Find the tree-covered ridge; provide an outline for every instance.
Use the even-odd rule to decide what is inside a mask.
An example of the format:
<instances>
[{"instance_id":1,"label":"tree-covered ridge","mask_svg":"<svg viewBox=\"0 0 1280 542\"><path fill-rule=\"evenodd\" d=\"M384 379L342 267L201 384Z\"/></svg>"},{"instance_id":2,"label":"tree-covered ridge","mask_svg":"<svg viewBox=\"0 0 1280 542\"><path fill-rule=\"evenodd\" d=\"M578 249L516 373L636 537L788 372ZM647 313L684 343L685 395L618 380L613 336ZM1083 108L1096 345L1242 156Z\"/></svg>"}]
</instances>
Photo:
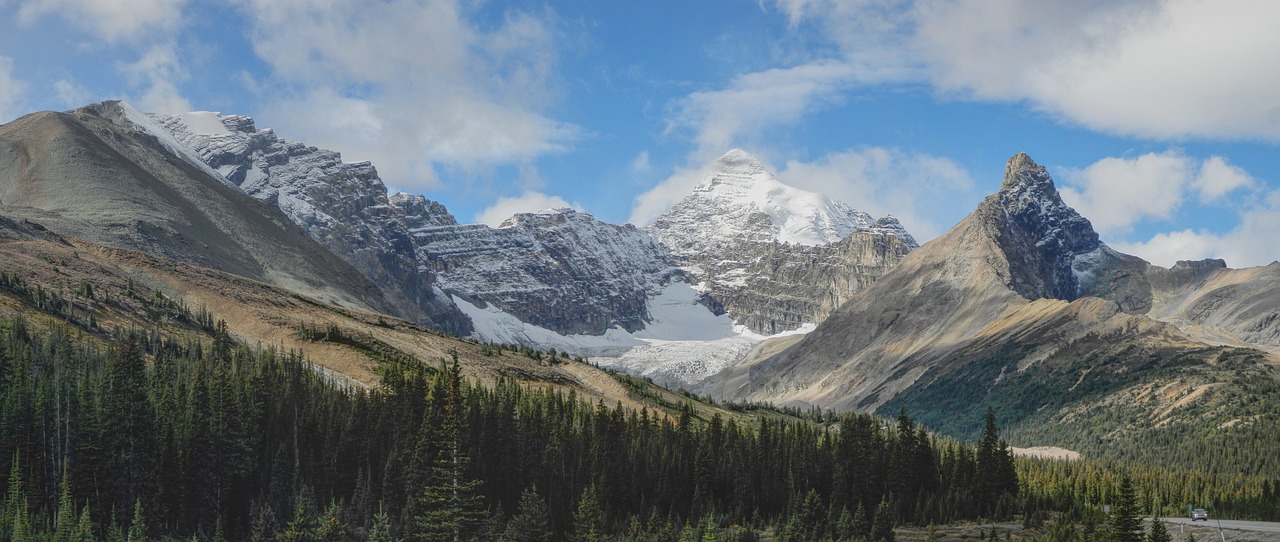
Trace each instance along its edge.
<instances>
[{"instance_id":1,"label":"tree-covered ridge","mask_svg":"<svg viewBox=\"0 0 1280 542\"><path fill-rule=\"evenodd\" d=\"M894 524L944 522L1010 512L1014 506L1011 458L1002 446L974 448L933 438L904 414L894 425L865 415L844 415L827 424L762 418L751 425L685 408L675 417L580 401L576 394L522 386L510 380L483 387L460 377L456 364L386 363L381 387L364 391L324 376L295 353L238 345L224 332L207 341L122 330L108 343L62 324L34 328L22 318L0 322L0 461L10 460L1 485L6 497L0 539L58 539L85 534L93 539L181 537L276 540L449 539L491 539L531 529L557 539L674 540L694 533L746 537L767 528L793 540L888 537Z\"/></svg>"},{"instance_id":2,"label":"tree-covered ridge","mask_svg":"<svg viewBox=\"0 0 1280 542\"><path fill-rule=\"evenodd\" d=\"M903 409L920 415L922 422L942 433L963 438L978 438L978 413L992 407L1006 427L1009 440L1017 446L1053 445L1074 449L1088 457L1138 465L1156 465L1196 472L1213 472L1225 477L1235 473L1280 479L1280 446L1276 446L1276 435L1280 433L1280 371L1261 351L1215 346L1196 349L1146 348L1131 345L1112 351L1102 347L1083 349L1088 353L1027 363L1025 359L1035 344L1014 344L966 363L933 367L914 385L887 402L881 411Z\"/></svg>"}]
</instances>

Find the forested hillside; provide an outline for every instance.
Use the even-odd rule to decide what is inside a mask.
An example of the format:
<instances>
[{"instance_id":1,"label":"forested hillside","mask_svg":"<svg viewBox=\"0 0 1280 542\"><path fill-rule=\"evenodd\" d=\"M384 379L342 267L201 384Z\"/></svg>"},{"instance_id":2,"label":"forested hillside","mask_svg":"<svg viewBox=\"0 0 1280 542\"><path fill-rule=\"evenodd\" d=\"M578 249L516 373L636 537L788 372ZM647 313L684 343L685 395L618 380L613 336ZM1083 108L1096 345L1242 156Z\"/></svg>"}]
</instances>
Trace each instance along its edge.
<instances>
[{"instance_id":1,"label":"forested hillside","mask_svg":"<svg viewBox=\"0 0 1280 542\"><path fill-rule=\"evenodd\" d=\"M294 353L239 345L223 332L204 342L133 330L116 332L109 344L62 324L34 327L20 317L0 324L0 456L11 462L1 485L6 496L1 535L4 540L159 538L318 540L409 539L417 540L486 539L542 533L552 538L670 540L694 533L751 539L761 530L777 531L792 540L890 538L893 524L943 522L1009 513L1017 486L1010 455L992 435L979 448L937 441L903 415L895 426L870 416L848 415L822 422L763 420L750 427L717 415L705 420L691 406L675 417L580 401L574 393L524 387L509 380L482 387L462 378L454 362L384 364L381 387L365 391L326 377Z\"/></svg>"}]
</instances>

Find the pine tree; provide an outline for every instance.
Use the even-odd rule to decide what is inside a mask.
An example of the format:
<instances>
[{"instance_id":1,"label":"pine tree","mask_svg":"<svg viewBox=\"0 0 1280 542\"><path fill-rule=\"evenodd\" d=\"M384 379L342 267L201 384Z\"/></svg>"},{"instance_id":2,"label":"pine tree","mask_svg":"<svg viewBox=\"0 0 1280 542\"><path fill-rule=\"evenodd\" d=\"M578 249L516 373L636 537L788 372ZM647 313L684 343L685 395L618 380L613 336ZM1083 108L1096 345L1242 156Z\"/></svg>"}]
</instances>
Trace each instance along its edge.
<instances>
[{"instance_id":1,"label":"pine tree","mask_svg":"<svg viewBox=\"0 0 1280 542\"><path fill-rule=\"evenodd\" d=\"M462 435L463 424L460 367L455 353L452 365L448 370L441 424L436 433L439 451L432 467L430 481L423 489L418 501L418 514L414 519L418 539L426 542L461 541L466 533L477 525L482 514L481 497L477 492L481 481L468 478L466 470L470 460L463 448Z\"/></svg>"},{"instance_id":2,"label":"pine tree","mask_svg":"<svg viewBox=\"0 0 1280 542\"><path fill-rule=\"evenodd\" d=\"M1172 542L1172 538L1162 518L1156 517L1152 521L1149 533L1147 538L1148 542Z\"/></svg>"},{"instance_id":3,"label":"pine tree","mask_svg":"<svg viewBox=\"0 0 1280 542\"><path fill-rule=\"evenodd\" d=\"M882 500L878 506L872 521L871 531L869 537L872 542L894 542L895 538L893 512L887 500Z\"/></svg>"},{"instance_id":4,"label":"pine tree","mask_svg":"<svg viewBox=\"0 0 1280 542\"><path fill-rule=\"evenodd\" d=\"M583 490L573 517L573 535L571 539L574 542L599 542L606 539L604 532L604 518L594 484Z\"/></svg>"},{"instance_id":5,"label":"pine tree","mask_svg":"<svg viewBox=\"0 0 1280 542\"><path fill-rule=\"evenodd\" d=\"M77 542L77 516L71 494L68 476L64 473L60 485L60 495L55 519L54 542Z\"/></svg>"},{"instance_id":6,"label":"pine tree","mask_svg":"<svg viewBox=\"0 0 1280 542\"><path fill-rule=\"evenodd\" d=\"M128 533L127 542L145 542L148 538L141 500L135 501L133 514Z\"/></svg>"},{"instance_id":7,"label":"pine tree","mask_svg":"<svg viewBox=\"0 0 1280 542\"><path fill-rule=\"evenodd\" d=\"M1016 494L1018 490L1017 475L1013 465L1012 455L1006 442L1000 439L993 409L989 407L987 411L983 435L978 447L976 461L978 489L977 500L982 512L987 514L994 513L996 503L1003 494Z\"/></svg>"},{"instance_id":8,"label":"pine tree","mask_svg":"<svg viewBox=\"0 0 1280 542\"><path fill-rule=\"evenodd\" d=\"M1116 502L1112 509L1112 516L1110 526L1110 535L1113 542L1144 542L1144 533L1142 517L1139 511L1138 502L1131 479L1127 474L1122 477L1116 497Z\"/></svg>"},{"instance_id":9,"label":"pine tree","mask_svg":"<svg viewBox=\"0 0 1280 542\"><path fill-rule=\"evenodd\" d=\"M13 455L8 483L8 490L0 523L0 539L8 538L15 539L20 523L24 524L28 519L27 499L23 481L20 456L16 448Z\"/></svg>"},{"instance_id":10,"label":"pine tree","mask_svg":"<svg viewBox=\"0 0 1280 542\"><path fill-rule=\"evenodd\" d=\"M91 518L90 507L86 504L82 510L76 528L74 542L94 542L96 539L95 527Z\"/></svg>"},{"instance_id":11,"label":"pine tree","mask_svg":"<svg viewBox=\"0 0 1280 542\"><path fill-rule=\"evenodd\" d=\"M378 511L374 516L373 523L366 537L366 542L397 542L398 540L391 535L391 521L382 504L380 502Z\"/></svg>"},{"instance_id":12,"label":"pine tree","mask_svg":"<svg viewBox=\"0 0 1280 542\"><path fill-rule=\"evenodd\" d=\"M502 538L503 542L548 542L552 539L549 525L549 511L545 502L533 487L529 487L522 492L517 512L508 522Z\"/></svg>"}]
</instances>

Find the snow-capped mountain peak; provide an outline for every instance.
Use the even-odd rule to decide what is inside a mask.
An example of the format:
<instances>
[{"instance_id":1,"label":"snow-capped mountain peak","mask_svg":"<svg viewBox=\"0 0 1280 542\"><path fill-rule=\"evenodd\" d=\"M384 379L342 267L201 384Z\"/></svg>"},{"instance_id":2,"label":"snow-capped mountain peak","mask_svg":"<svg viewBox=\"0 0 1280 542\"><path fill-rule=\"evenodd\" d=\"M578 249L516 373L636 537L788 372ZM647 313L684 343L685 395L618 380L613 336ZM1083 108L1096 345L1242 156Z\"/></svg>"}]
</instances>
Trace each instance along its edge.
<instances>
[{"instance_id":1,"label":"snow-capped mountain peak","mask_svg":"<svg viewBox=\"0 0 1280 542\"><path fill-rule=\"evenodd\" d=\"M875 221L870 215L826 196L784 184L757 159L741 149L733 149L720 157L694 191L655 223L655 228L664 229L663 222L682 222L687 219L698 235L709 235L717 241L727 242L745 237L753 241L771 241L811 246L823 245L838 241L854 231L870 229Z\"/></svg>"}]
</instances>

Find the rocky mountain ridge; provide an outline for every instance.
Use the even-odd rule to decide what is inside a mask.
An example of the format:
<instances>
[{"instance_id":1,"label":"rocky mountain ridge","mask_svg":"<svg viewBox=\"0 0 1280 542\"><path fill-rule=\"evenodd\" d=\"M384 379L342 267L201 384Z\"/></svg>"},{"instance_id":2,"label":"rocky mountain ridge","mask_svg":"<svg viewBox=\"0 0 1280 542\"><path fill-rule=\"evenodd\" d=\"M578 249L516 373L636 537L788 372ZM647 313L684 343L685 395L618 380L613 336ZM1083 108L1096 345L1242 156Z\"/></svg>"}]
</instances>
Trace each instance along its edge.
<instances>
[{"instance_id":1,"label":"rocky mountain ridge","mask_svg":"<svg viewBox=\"0 0 1280 542\"><path fill-rule=\"evenodd\" d=\"M442 204L408 194L386 195L386 188L370 163L343 163L337 153L282 140L270 130L258 130L250 117L200 112L151 118L182 146L249 194L274 203L325 246L353 262L373 283L390 284L389 297L411 301L399 314L454 331L476 328L441 326L436 320L467 320L454 308L460 300L472 311L494 307L526 323L562 335L601 335L613 329L636 332L651 322L649 307L670 281L692 281L704 295L703 304L716 314L726 313L752 331L768 335L795 329L822 319L851 293L867 285L916 244L892 216L877 220L845 204L782 184L749 154L735 149L720 159L702 187L646 231L603 223L584 213L561 210L517 215L498 228L460 224ZM697 202L711 198L712 207Z\"/></svg>"},{"instance_id":2,"label":"rocky mountain ridge","mask_svg":"<svg viewBox=\"0 0 1280 542\"><path fill-rule=\"evenodd\" d=\"M366 278L383 289L394 306L397 315L463 336L471 331L469 322L452 303L432 290L436 280L429 268L418 265L416 249L403 210L389 201L387 189L370 162L343 162L339 153L281 139L270 129L258 130L252 117L199 112L168 116L150 115L151 119L193 155L250 196L273 203L317 241L355 266ZM438 212L434 207L423 206L423 212Z\"/></svg>"},{"instance_id":3,"label":"rocky mountain ridge","mask_svg":"<svg viewBox=\"0 0 1280 542\"><path fill-rule=\"evenodd\" d=\"M0 127L0 195L4 216L38 223L59 235L87 240L96 244L145 252L173 260L226 271L255 280L286 287L320 300L346 307L385 311L392 307L380 289L344 261L317 244L275 206L247 196L197 160L174 151L174 142L139 129L130 117L130 109L117 102L107 102L64 113L44 112L30 114Z\"/></svg>"},{"instance_id":4,"label":"rocky mountain ridge","mask_svg":"<svg viewBox=\"0 0 1280 542\"><path fill-rule=\"evenodd\" d=\"M717 312L725 312L756 333L771 335L821 321L849 296L867 286L918 245L893 216L877 219L844 203L781 183L759 160L737 148L719 158L703 182L645 229L671 249L672 258Z\"/></svg>"},{"instance_id":5,"label":"rocky mountain ridge","mask_svg":"<svg viewBox=\"0 0 1280 542\"><path fill-rule=\"evenodd\" d=\"M849 300L802 339L710 378L702 391L730 398L892 413L904 409L947 433L972 437L976 428L957 423L993 407L1022 445L1052 444L1099 454L1143 454L1134 444L1159 442L1212 429L1246 432L1266 430L1249 412L1276 410L1277 404L1250 405L1243 389L1254 385L1271 402L1280 388L1280 288L1280 264L1241 270L1227 269L1222 261L1181 262L1168 270L1116 251L1099 241L1088 220L1061 202L1046 171L1023 153L1009 160L1001 188L952 229L904 257L899 264Z\"/></svg>"}]
</instances>

